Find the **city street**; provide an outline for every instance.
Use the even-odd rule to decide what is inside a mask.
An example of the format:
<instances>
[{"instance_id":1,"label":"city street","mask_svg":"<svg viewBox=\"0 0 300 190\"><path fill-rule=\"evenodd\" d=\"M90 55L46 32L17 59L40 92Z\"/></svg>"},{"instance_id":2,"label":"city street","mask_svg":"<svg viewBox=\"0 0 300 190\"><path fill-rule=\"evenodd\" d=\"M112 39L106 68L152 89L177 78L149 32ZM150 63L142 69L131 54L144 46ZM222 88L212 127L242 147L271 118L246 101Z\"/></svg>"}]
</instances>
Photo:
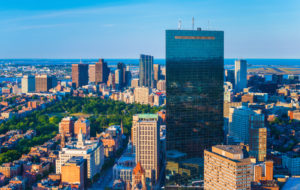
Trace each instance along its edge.
<instances>
[{"instance_id":1,"label":"city street","mask_svg":"<svg viewBox=\"0 0 300 190\"><path fill-rule=\"evenodd\" d=\"M111 187L113 182L112 179L113 181L113 167L110 168L100 177L98 181L93 184L92 187L89 188L89 190L104 190L106 186L107 187Z\"/></svg>"}]
</instances>

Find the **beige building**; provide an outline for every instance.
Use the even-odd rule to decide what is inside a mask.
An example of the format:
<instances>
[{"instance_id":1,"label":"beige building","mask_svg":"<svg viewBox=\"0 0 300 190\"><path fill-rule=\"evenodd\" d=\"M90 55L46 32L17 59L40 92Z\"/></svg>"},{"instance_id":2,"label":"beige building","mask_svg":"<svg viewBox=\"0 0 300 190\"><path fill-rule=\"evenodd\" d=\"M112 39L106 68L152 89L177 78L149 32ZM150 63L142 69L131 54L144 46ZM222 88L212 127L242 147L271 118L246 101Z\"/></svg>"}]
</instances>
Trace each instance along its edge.
<instances>
[{"instance_id":1,"label":"beige building","mask_svg":"<svg viewBox=\"0 0 300 190\"><path fill-rule=\"evenodd\" d=\"M84 157L73 157L63 165L61 169L61 182L63 183L74 184L79 185L79 189L81 190L85 189L85 183L84 185L85 179L85 162L83 158Z\"/></svg>"},{"instance_id":2,"label":"beige building","mask_svg":"<svg viewBox=\"0 0 300 190\"><path fill-rule=\"evenodd\" d=\"M224 115L225 118L229 118L229 111L231 107L236 107L234 108L242 106L242 102L232 102L224 101L223 111Z\"/></svg>"},{"instance_id":3,"label":"beige building","mask_svg":"<svg viewBox=\"0 0 300 190\"><path fill-rule=\"evenodd\" d=\"M92 178L98 173L99 173L103 165L104 161L104 148L102 142L98 140L85 140L82 133L82 132L81 128L80 131L78 135L78 141L72 142L67 143L66 147L62 149L59 153L59 157L56 161L56 173L59 174L61 173L61 169L62 165L68 161L70 159L75 156L81 156L85 159L87 160L87 178L91 179Z\"/></svg>"},{"instance_id":4,"label":"beige building","mask_svg":"<svg viewBox=\"0 0 300 190\"><path fill-rule=\"evenodd\" d=\"M96 80L96 65L94 64L90 64L89 67L89 71L88 69L89 75L89 82L95 82Z\"/></svg>"},{"instance_id":5,"label":"beige building","mask_svg":"<svg viewBox=\"0 0 300 190\"><path fill-rule=\"evenodd\" d=\"M159 80L157 83L157 89L161 91L166 91L166 80Z\"/></svg>"},{"instance_id":6,"label":"beige building","mask_svg":"<svg viewBox=\"0 0 300 190\"><path fill-rule=\"evenodd\" d=\"M31 75L24 75L21 82L22 86L22 91L21 89L22 93L36 92L35 91L35 76Z\"/></svg>"},{"instance_id":7,"label":"beige building","mask_svg":"<svg viewBox=\"0 0 300 190\"><path fill-rule=\"evenodd\" d=\"M139 114L133 116L132 131L132 141L136 156L136 163L139 162L144 169L146 178L153 179L157 180L159 175L160 170L160 166L159 162L160 158L159 152L160 154L160 131L159 118L157 114Z\"/></svg>"},{"instance_id":8,"label":"beige building","mask_svg":"<svg viewBox=\"0 0 300 190\"><path fill-rule=\"evenodd\" d=\"M205 150L204 153L204 189L207 190L251 190L251 162L250 158L244 158L244 150L242 146L238 145L217 145L213 146L211 151Z\"/></svg>"},{"instance_id":9,"label":"beige building","mask_svg":"<svg viewBox=\"0 0 300 190\"><path fill-rule=\"evenodd\" d=\"M131 87L136 88L139 86L139 79L132 79L131 82Z\"/></svg>"},{"instance_id":10,"label":"beige building","mask_svg":"<svg viewBox=\"0 0 300 190\"><path fill-rule=\"evenodd\" d=\"M135 101L136 103L145 104L149 104L149 95L151 91L148 87L137 87L139 88L135 88L134 91L134 95Z\"/></svg>"}]
</instances>

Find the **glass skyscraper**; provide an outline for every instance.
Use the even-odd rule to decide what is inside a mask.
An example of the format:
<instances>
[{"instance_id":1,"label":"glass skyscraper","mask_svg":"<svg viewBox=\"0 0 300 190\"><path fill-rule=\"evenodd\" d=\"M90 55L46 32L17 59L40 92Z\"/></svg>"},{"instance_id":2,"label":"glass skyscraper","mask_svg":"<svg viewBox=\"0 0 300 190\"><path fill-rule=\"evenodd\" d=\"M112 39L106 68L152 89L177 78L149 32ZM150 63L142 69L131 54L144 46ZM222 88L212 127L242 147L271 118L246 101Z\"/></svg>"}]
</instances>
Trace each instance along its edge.
<instances>
[{"instance_id":1,"label":"glass skyscraper","mask_svg":"<svg viewBox=\"0 0 300 190\"><path fill-rule=\"evenodd\" d=\"M223 131L223 88L224 66L224 31L204 31L199 29L197 30L166 30L166 93L167 97L166 112L167 131L166 134L167 158L166 175L166 186L174 184L187 184L200 179L203 172L203 150L209 148L214 145L221 144L224 138Z\"/></svg>"},{"instance_id":2,"label":"glass skyscraper","mask_svg":"<svg viewBox=\"0 0 300 190\"><path fill-rule=\"evenodd\" d=\"M235 90L238 92L243 91L244 88L247 88L247 61L245 60L236 60L235 63Z\"/></svg>"},{"instance_id":3,"label":"glass skyscraper","mask_svg":"<svg viewBox=\"0 0 300 190\"><path fill-rule=\"evenodd\" d=\"M141 54L140 56L139 75L139 86L149 87L153 87L153 56L147 55L146 55Z\"/></svg>"}]
</instances>

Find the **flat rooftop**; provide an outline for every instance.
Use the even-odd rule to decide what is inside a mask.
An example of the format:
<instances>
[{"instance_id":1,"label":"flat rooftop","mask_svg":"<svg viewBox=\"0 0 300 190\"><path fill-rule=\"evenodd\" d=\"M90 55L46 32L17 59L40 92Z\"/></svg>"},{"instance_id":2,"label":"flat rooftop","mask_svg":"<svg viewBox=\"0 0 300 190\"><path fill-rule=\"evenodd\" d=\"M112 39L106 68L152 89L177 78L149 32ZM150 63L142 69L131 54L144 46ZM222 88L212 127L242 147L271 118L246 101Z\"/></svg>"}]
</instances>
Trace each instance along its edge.
<instances>
[{"instance_id":1,"label":"flat rooftop","mask_svg":"<svg viewBox=\"0 0 300 190\"><path fill-rule=\"evenodd\" d=\"M217 146L213 146L217 148L233 154L243 154L243 150L241 146L239 145L215 145Z\"/></svg>"}]
</instances>

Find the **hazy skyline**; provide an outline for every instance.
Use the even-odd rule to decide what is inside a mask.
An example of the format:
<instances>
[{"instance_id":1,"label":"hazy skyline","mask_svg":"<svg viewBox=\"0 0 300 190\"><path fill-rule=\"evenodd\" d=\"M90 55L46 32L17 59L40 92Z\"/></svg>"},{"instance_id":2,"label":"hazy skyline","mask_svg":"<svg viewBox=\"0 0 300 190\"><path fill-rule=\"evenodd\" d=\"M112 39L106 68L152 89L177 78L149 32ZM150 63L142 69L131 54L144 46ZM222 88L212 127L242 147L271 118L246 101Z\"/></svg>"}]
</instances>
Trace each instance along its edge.
<instances>
[{"instance_id":1,"label":"hazy skyline","mask_svg":"<svg viewBox=\"0 0 300 190\"><path fill-rule=\"evenodd\" d=\"M138 58L143 53L152 55L156 58L165 58L165 30L178 28L178 20L182 20L182 29L192 29L192 17L195 17L195 27L200 27L204 29L219 30L225 31L225 58L300 58L300 37L299 33L300 27L300 0L289 0L285 1L279 0L247 0L243 1L229 0L180 0L147 0L141 1L133 0L121 1L123 0L112 1L102 0L101 2L94 0L88 1L72 0L46 0L42 1L30 0L15 0L11 1L0 1L0 58L125 58Z\"/></svg>"}]
</instances>

